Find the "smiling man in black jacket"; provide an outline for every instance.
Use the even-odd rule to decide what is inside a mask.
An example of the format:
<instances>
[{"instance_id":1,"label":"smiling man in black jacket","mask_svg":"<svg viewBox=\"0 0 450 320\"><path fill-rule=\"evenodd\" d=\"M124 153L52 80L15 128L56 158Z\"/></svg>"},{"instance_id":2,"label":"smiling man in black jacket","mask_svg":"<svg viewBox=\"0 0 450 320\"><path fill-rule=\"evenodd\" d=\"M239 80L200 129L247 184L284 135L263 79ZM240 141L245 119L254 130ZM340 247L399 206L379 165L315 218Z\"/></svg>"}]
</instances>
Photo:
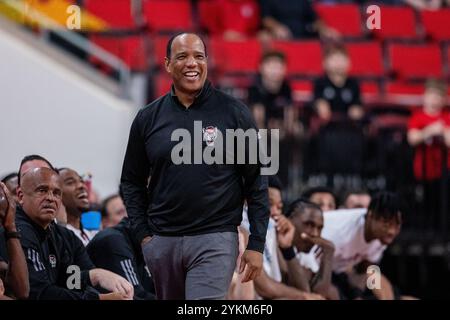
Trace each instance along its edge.
<instances>
[{"instance_id":1,"label":"smiling man in black jacket","mask_svg":"<svg viewBox=\"0 0 450 320\"><path fill-rule=\"evenodd\" d=\"M194 138L194 143L188 143L188 157L200 147L201 152L213 144L218 131L225 133L227 129L257 130L249 109L236 99L214 88L207 79L207 55L205 43L197 34L183 33L170 38L167 46L166 69L174 81L170 92L139 111L132 125L121 178L121 187L128 214L132 220L134 233L142 247L147 264L152 274L158 299L224 299L229 286L238 254L238 241L237 226L241 223L244 199L248 204L248 213L251 231L247 248L242 257L240 272L245 272L243 281L253 280L262 270L262 257L269 215L266 177L261 176L261 164L208 164L201 162L175 164L170 154L177 143L172 138L175 130L183 129ZM198 131L198 124L201 120L201 126Z\"/></svg>"}]
</instances>

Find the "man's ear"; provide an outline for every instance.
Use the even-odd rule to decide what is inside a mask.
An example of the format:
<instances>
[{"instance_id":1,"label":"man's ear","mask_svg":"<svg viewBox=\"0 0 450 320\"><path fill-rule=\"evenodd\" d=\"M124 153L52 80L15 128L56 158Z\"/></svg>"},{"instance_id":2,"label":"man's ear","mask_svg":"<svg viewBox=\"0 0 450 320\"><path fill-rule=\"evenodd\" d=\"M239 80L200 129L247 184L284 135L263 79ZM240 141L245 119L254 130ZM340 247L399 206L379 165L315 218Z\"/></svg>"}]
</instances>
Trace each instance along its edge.
<instances>
[{"instance_id":1,"label":"man's ear","mask_svg":"<svg viewBox=\"0 0 450 320\"><path fill-rule=\"evenodd\" d=\"M23 198L24 194L20 186L18 186L16 191L19 203L22 207L23 204Z\"/></svg>"},{"instance_id":2,"label":"man's ear","mask_svg":"<svg viewBox=\"0 0 450 320\"><path fill-rule=\"evenodd\" d=\"M170 67L169 69L170 59L166 57L165 58L165 66L167 73L171 74L169 73L171 73Z\"/></svg>"}]
</instances>

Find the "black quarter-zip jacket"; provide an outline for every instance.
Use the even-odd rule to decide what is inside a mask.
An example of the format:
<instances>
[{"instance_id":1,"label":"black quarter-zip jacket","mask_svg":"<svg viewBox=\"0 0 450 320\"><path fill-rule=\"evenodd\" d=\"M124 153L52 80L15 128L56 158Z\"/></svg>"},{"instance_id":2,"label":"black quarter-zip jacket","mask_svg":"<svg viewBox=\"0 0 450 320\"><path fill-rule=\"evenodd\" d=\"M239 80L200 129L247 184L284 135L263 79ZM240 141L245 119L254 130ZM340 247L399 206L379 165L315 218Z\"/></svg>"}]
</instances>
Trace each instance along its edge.
<instances>
[{"instance_id":1,"label":"black quarter-zip jacket","mask_svg":"<svg viewBox=\"0 0 450 320\"><path fill-rule=\"evenodd\" d=\"M26 214L20 206L17 206L16 223L22 237L21 244L26 258L29 275L30 290L29 299L34 300L99 300L98 292L91 285L89 277L89 270L95 268L89 257L83 244L76 236L73 232L53 222L45 230L32 221ZM76 274L68 266L77 266L80 271L80 288L69 289L67 285L67 281L70 276Z\"/></svg>"},{"instance_id":2,"label":"black quarter-zip jacket","mask_svg":"<svg viewBox=\"0 0 450 320\"><path fill-rule=\"evenodd\" d=\"M238 100L214 88L207 79L203 88L188 109L180 103L173 90L140 110L136 116L132 124L121 176L121 190L128 213L132 221L134 234L139 242L145 237L154 234L172 236L194 235L215 232L236 231L242 219L243 200L247 201L250 226L250 237L247 249L263 252L269 216L267 177L260 175L261 163L249 164L247 159L245 164L207 164L174 164L171 158L172 148L181 141L171 141L171 136L175 129L186 129L193 139L203 132L194 132L194 121L202 121L202 128L212 127L220 130L224 137L224 149L226 129L256 129L250 110ZM202 153L207 143L202 141ZM196 147L192 141L192 150Z\"/></svg>"},{"instance_id":3,"label":"black quarter-zip jacket","mask_svg":"<svg viewBox=\"0 0 450 320\"><path fill-rule=\"evenodd\" d=\"M131 234L129 217L125 217L119 224L113 227L107 228L97 233L87 246L86 249L93 263L98 267L108 270L125 278L134 286L134 300L155 300L155 289L144 260L140 245L135 242Z\"/></svg>"}]
</instances>

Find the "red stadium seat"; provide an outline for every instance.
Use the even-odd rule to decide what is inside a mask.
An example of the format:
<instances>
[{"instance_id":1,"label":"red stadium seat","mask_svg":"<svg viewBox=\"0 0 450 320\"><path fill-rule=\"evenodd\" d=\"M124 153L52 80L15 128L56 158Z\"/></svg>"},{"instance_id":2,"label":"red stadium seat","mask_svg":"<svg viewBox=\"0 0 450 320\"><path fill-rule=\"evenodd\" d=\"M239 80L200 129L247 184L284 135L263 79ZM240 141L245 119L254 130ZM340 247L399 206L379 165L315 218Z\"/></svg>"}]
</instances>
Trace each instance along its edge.
<instances>
[{"instance_id":1,"label":"red stadium seat","mask_svg":"<svg viewBox=\"0 0 450 320\"><path fill-rule=\"evenodd\" d=\"M198 9L199 21L200 27L206 30L211 34L216 34L220 28L218 24L218 14L217 12L220 8L217 7L215 0L198 0Z\"/></svg>"},{"instance_id":2,"label":"red stadium seat","mask_svg":"<svg viewBox=\"0 0 450 320\"><path fill-rule=\"evenodd\" d=\"M321 19L329 26L334 28L340 32L343 36L352 37L358 37L362 36L361 23L361 15L360 10L358 5L354 4L343 4L339 5L331 4L316 4L314 7Z\"/></svg>"},{"instance_id":3,"label":"red stadium seat","mask_svg":"<svg viewBox=\"0 0 450 320\"><path fill-rule=\"evenodd\" d=\"M441 54L439 46L435 44L425 45L392 44L389 48L389 57L391 66L391 70L394 74L396 76L402 79L415 78L442 77L443 67L441 59Z\"/></svg>"},{"instance_id":4,"label":"red stadium seat","mask_svg":"<svg viewBox=\"0 0 450 320\"><path fill-rule=\"evenodd\" d=\"M356 76L373 76L378 77L383 76L384 72L383 63L382 48L378 42L366 42L362 43L348 43L347 48L352 64L350 74Z\"/></svg>"},{"instance_id":5,"label":"red stadium seat","mask_svg":"<svg viewBox=\"0 0 450 320\"><path fill-rule=\"evenodd\" d=\"M138 70L143 71L147 69L147 65L144 42L142 36L137 36L117 37L97 35L92 35L90 38L93 43L101 47L116 56L122 60L133 70ZM95 57L91 57L91 62L98 63L97 59Z\"/></svg>"},{"instance_id":6,"label":"red stadium seat","mask_svg":"<svg viewBox=\"0 0 450 320\"><path fill-rule=\"evenodd\" d=\"M380 89L377 83L372 81L364 81L360 83L360 89L362 97L363 103L370 101L376 100L380 95Z\"/></svg>"},{"instance_id":7,"label":"red stadium seat","mask_svg":"<svg viewBox=\"0 0 450 320\"><path fill-rule=\"evenodd\" d=\"M262 52L260 43L255 39L242 42L238 41L225 41L219 38L215 37L210 39L210 46L215 66L219 71L227 73L253 73L257 72Z\"/></svg>"},{"instance_id":8,"label":"red stadium seat","mask_svg":"<svg viewBox=\"0 0 450 320\"><path fill-rule=\"evenodd\" d=\"M107 1L103 0L85 0L85 6L88 11L104 20L114 28L131 28L135 27L135 22L133 18L131 7L131 0L111 0Z\"/></svg>"},{"instance_id":9,"label":"red stadium seat","mask_svg":"<svg viewBox=\"0 0 450 320\"><path fill-rule=\"evenodd\" d=\"M313 84L311 81L299 80L294 80L290 82L293 94L293 100L296 102L301 102L310 101L313 97Z\"/></svg>"},{"instance_id":10,"label":"red stadium seat","mask_svg":"<svg viewBox=\"0 0 450 320\"><path fill-rule=\"evenodd\" d=\"M288 75L296 75L317 76L322 75L323 71L322 64L322 50L319 41L284 42L278 41L273 43L273 49L280 50L286 54L288 62Z\"/></svg>"},{"instance_id":11,"label":"red stadium seat","mask_svg":"<svg viewBox=\"0 0 450 320\"><path fill-rule=\"evenodd\" d=\"M431 11L425 10L421 11L421 19L427 35L436 40L450 40L450 25L449 27L450 19L450 9L441 9L437 11Z\"/></svg>"},{"instance_id":12,"label":"red stadium seat","mask_svg":"<svg viewBox=\"0 0 450 320\"><path fill-rule=\"evenodd\" d=\"M381 10L381 29L377 29L373 30L373 34L380 39L409 39L417 37L416 28L416 24L415 15L413 9L409 7L402 7L380 6Z\"/></svg>"},{"instance_id":13,"label":"red stadium seat","mask_svg":"<svg viewBox=\"0 0 450 320\"><path fill-rule=\"evenodd\" d=\"M143 3L143 9L147 24L152 31L184 31L192 29L192 11L190 1L186 0L145 0Z\"/></svg>"}]
</instances>

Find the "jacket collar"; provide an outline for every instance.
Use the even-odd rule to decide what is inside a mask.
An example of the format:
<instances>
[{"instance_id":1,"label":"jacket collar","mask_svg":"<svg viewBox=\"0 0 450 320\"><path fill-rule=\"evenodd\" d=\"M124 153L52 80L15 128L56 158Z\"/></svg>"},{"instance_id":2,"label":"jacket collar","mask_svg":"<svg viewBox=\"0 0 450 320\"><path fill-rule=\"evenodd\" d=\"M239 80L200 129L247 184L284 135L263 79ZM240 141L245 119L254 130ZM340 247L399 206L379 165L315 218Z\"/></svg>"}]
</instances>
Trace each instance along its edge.
<instances>
[{"instance_id":1,"label":"jacket collar","mask_svg":"<svg viewBox=\"0 0 450 320\"><path fill-rule=\"evenodd\" d=\"M17 217L18 217L27 223L31 225L38 235L38 236L41 241L47 239L45 238L49 237L54 227L54 222L52 221L49 226L45 229L40 226L33 221L26 213L20 205L16 205L16 211Z\"/></svg>"},{"instance_id":2,"label":"jacket collar","mask_svg":"<svg viewBox=\"0 0 450 320\"><path fill-rule=\"evenodd\" d=\"M189 108L194 107L199 104L203 102L208 98L212 91L213 87L211 83L208 79L206 79L204 85L200 91L195 97L194 101L192 104ZM173 84L171 85L170 96L176 101L181 104L179 101L175 92L174 86Z\"/></svg>"}]
</instances>

